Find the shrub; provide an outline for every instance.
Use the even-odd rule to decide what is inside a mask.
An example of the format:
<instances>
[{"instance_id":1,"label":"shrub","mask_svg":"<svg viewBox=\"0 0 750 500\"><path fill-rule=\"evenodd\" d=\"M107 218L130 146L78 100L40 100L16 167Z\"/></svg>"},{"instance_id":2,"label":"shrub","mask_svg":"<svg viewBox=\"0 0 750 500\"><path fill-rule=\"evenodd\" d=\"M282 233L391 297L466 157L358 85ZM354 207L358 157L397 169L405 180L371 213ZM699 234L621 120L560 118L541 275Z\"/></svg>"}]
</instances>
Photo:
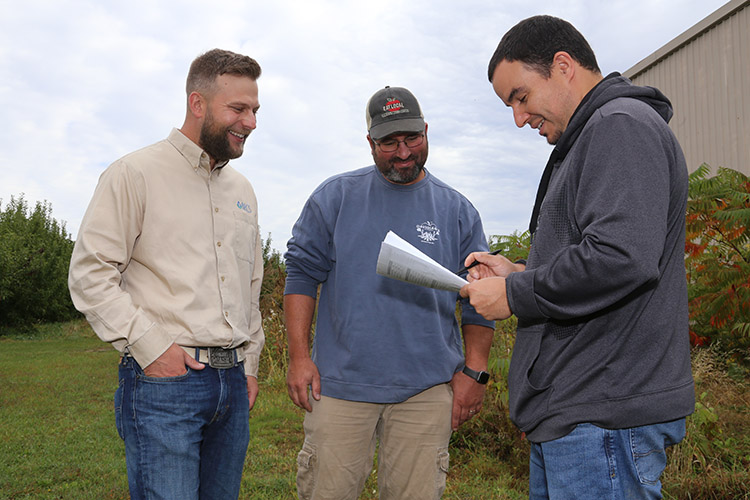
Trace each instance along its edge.
<instances>
[{"instance_id":1,"label":"shrub","mask_svg":"<svg viewBox=\"0 0 750 500\"><path fill-rule=\"evenodd\" d=\"M286 273L281 253L271 248L271 237L269 233L268 238L263 244L264 273L260 296L260 308L266 339L266 343L261 355L261 368L264 377L278 380L284 379L287 367L287 344L283 313L283 296Z\"/></svg>"},{"instance_id":2,"label":"shrub","mask_svg":"<svg viewBox=\"0 0 750 500\"><path fill-rule=\"evenodd\" d=\"M451 445L458 449L474 453L479 450L490 455L495 459L504 463L505 467L513 472L517 487L525 484L528 474L529 445L521 432L510 420L508 406L508 391L507 378L513 344L515 339L516 319L512 317L506 320L497 322L488 365L490 380L487 385L482 410L478 415L461 426L452 436Z\"/></svg>"},{"instance_id":3,"label":"shrub","mask_svg":"<svg viewBox=\"0 0 750 500\"><path fill-rule=\"evenodd\" d=\"M520 232L516 231L509 235L494 235L490 236L488 242L491 251L501 250L501 254L512 261L516 261L520 259L527 259L530 248L530 235L529 231Z\"/></svg>"},{"instance_id":4,"label":"shrub","mask_svg":"<svg viewBox=\"0 0 750 500\"><path fill-rule=\"evenodd\" d=\"M17 198L13 197L5 208L0 205L0 327L19 327L25 330L43 322L65 321L78 316L69 296L67 284L67 271L74 243L66 232L64 223L59 223L51 216L52 208L48 202L37 202L32 211L22 195Z\"/></svg>"},{"instance_id":5,"label":"shrub","mask_svg":"<svg viewBox=\"0 0 750 500\"><path fill-rule=\"evenodd\" d=\"M750 476L748 469L750 462L750 438L747 434L748 386L746 381L734 381L727 373L730 359L715 346L694 349L692 355L692 370L695 381L697 399L694 413L686 421L686 437L682 442L668 450L669 459L662 479L665 499L732 499L748 498L747 486Z\"/></svg>"},{"instance_id":6,"label":"shrub","mask_svg":"<svg viewBox=\"0 0 750 500\"><path fill-rule=\"evenodd\" d=\"M686 264L690 305L691 337L694 344L714 343L722 346L723 351L736 353L735 360L748 363L747 354L750 347L750 240L750 178L732 169L719 168L715 176L709 178L710 168L706 163L689 176L689 198L687 216Z\"/></svg>"}]
</instances>

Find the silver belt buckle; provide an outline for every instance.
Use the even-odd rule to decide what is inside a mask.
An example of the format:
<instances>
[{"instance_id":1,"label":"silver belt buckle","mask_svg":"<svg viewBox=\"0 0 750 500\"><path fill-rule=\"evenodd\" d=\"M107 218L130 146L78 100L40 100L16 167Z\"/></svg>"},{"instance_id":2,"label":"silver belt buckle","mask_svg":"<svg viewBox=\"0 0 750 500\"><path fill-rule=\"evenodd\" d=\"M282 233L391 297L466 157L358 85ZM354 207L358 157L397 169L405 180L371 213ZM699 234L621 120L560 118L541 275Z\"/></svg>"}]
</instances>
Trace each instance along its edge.
<instances>
[{"instance_id":1,"label":"silver belt buckle","mask_svg":"<svg viewBox=\"0 0 750 500\"><path fill-rule=\"evenodd\" d=\"M235 353L234 349L212 348L208 348L209 358L209 366L216 369L226 369L234 367L236 363L235 360Z\"/></svg>"}]
</instances>

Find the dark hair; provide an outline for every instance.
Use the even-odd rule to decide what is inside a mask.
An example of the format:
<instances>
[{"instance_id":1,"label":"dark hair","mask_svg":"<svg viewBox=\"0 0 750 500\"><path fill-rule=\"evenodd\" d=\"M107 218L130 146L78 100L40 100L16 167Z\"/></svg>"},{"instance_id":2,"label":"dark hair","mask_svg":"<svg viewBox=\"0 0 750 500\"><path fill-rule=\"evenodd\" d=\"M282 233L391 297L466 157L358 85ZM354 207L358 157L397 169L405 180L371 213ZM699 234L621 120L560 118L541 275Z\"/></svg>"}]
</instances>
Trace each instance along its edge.
<instances>
[{"instance_id":1,"label":"dark hair","mask_svg":"<svg viewBox=\"0 0 750 500\"><path fill-rule=\"evenodd\" d=\"M488 71L488 77L491 83L497 66L504 60L510 62L519 61L548 79L554 56L558 51L565 51L577 62L586 69L597 73L601 72L599 68L593 51L583 36L573 25L566 21L552 16L540 15L531 17L521 21L508 31L502 38L490 61Z\"/></svg>"},{"instance_id":2,"label":"dark hair","mask_svg":"<svg viewBox=\"0 0 750 500\"><path fill-rule=\"evenodd\" d=\"M206 93L210 93L218 76L225 74L248 77L256 81L261 76L261 69L258 63L251 57L220 49L213 49L200 55L192 62L187 76L186 89L188 95L195 91Z\"/></svg>"}]
</instances>

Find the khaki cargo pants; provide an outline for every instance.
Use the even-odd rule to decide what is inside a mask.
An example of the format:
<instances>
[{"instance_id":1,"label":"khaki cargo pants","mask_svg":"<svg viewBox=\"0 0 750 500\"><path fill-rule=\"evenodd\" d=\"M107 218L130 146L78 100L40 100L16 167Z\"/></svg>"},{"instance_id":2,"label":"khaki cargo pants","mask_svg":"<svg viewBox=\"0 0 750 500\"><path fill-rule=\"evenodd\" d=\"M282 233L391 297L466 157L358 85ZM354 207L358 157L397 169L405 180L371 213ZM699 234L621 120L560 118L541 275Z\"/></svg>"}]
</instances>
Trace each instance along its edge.
<instances>
[{"instance_id":1,"label":"khaki cargo pants","mask_svg":"<svg viewBox=\"0 0 750 500\"><path fill-rule=\"evenodd\" d=\"M365 482L372 469L375 449L378 441L378 487L380 500L438 500L443 493L449 464L448 447L451 431L452 390L449 384L442 384L424 391L403 402L395 404L378 404L347 401L323 396L320 401L311 400L313 411L306 414L304 422L305 442L298 456L297 488L300 500L356 500L362 491Z\"/></svg>"}]
</instances>

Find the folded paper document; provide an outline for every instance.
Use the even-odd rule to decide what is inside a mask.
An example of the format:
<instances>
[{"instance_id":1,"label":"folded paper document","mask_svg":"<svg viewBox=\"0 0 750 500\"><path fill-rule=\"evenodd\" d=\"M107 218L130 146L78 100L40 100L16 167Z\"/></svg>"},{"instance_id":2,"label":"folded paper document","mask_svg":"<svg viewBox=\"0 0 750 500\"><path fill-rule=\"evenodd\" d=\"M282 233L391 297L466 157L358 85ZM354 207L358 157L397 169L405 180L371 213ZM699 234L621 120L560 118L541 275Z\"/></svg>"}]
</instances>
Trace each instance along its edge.
<instances>
[{"instance_id":1,"label":"folded paper document","mask_svg":"<svg viewBox=\"0 0 750 500\"><path fill-rule=\"evenodd\" d=\"M447 269L426 255L391 231L389 231L381 245L376 272L380 275L410 283L432 288L457 292L468 282Z\"/></svg>"}]
</instances>

